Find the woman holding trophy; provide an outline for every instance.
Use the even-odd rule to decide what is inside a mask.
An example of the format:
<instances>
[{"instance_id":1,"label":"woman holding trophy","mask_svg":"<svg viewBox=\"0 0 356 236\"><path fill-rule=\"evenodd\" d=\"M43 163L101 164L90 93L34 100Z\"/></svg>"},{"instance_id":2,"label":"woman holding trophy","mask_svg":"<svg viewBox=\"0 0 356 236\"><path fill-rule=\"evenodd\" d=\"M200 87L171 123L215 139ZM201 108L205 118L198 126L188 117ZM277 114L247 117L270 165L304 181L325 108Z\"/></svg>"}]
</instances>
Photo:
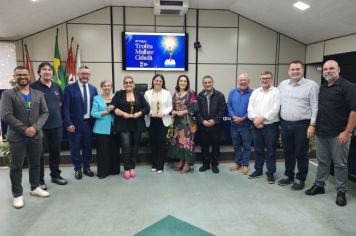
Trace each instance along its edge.
<instances>
[{"instance_id":1,"label":"woman holding trophy","mask_svg":"<svg viewBox=\"0 0 356 236\"><path fill-rule=\"evenodd\" d=\"M165 142L168 126L172 123L170 113L172 110L172 98L168 90L166 90L164 76L160 74L156 74L152 79L151 90L146 91L144 96L147 102L150 106L150 113L145 116L145 123L149 130L150 141L151 151L151 156L152 172L163 173L165 158L166 155L165 150Z\"/></svg>"},{"instance_id":2,"label":"woman holding trophy","mask_svg":"<svg viewBox=\"0 0 356 236\"><path fill-rule=\"evenodd\" d=\"M150 110L149 106L144 98L144 96L134 91L135 86L133 78L129 76L124 76L123 82L124 90L117 91L112 99L112 103L115 107L115 116L114 129L116 133L119 133L121 141L122 151L122 158L124 162L124 177L126 180L136 177L135 164L140 136L141 134L146 128L144 121L144 115L148 114Z\"/></svg>"}]
</instances>

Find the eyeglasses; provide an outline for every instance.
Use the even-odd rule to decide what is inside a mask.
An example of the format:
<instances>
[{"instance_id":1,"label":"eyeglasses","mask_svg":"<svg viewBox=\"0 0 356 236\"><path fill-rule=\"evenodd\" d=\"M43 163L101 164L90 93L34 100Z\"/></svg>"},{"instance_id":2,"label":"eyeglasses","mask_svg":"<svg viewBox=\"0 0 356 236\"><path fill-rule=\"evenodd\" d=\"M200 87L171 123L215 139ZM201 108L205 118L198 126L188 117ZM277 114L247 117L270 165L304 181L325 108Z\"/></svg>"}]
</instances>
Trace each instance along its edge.
<instances>
[{"instance_id":1,"label":"eyeglasses","mask_svg":"<svg viewBox=\"0 0 356 236\"><path fill-rule=\"evenodd\" d=\"M125 81L124 83L125 85L132 84L133 84L133 81Z\"/></svg>"},{"instance_id":2,"label":"eyeglasses","mask_svg":"<svg viewBox=\"0 0 356 236\"><path fill-rule=\"evenodd\" d=\"M16 77L28 77L30 75L28 74L15 74Z\"/></svg>"}]
</instances>

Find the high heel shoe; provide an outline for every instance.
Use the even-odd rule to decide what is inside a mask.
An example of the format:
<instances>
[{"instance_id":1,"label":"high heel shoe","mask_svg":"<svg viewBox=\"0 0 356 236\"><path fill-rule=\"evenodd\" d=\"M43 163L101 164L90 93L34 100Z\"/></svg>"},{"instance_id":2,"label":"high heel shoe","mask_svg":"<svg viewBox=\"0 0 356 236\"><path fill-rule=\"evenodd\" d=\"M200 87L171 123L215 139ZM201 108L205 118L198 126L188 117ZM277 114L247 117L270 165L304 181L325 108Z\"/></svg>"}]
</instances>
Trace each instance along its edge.
<instances>
[{"instance_id":1,"label":"high heel shoe","mask_svg":"<svg viewBox=\"0 0 356 236\"><path fill-rule=\"evenodd\" d=\"M175 167L177 171L181 171L183 168L185 164L185 161L181 160L178 165L175 166L177 167Z\"/></svg>"},{"instance_id":2,"label":"high heel shoe","mask_svg":"<svg viewBox=\"0 0 356 236\"><path fill-rule=\"evenodd\" d=\"M130 173L130 171L124 171L124 173L123 177L127 180L129 180L131 176Z\"/></svg>"},{"instance_id":3,"label":"high heel shoe","mask_svg":"<svg viewBox=\"0 0 356 236\"><path fill-rule=\"evenodd\" d=\"M136 176L136 171L133 169L131 169L130 172L130 176L133 178L137 177Z\"/></svg>"},{"instance_id":4,"label":"high heel shoe","mask_svg":"<svg viewBox=\"0 0 356 236\"><path fill-rule=\"evenodd\" d=\"M183 174L187 173L193 170L191 169L190 165L187 163L185 163L183 167L184 168L182 168L180 173Z\"/></svg>"}]
</instances>

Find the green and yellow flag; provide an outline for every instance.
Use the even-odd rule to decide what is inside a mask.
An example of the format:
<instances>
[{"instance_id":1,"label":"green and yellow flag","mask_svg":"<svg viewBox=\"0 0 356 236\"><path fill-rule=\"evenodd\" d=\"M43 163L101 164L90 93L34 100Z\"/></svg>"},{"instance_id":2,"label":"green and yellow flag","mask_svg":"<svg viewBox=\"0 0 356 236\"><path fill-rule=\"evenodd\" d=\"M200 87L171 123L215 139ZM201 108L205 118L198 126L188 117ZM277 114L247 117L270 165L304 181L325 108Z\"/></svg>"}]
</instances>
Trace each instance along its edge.
<instances>
[{"instance_id":1,"label":"green and yellow flag","mask_svg":"<svg viewBox=\"0 0 356 236\"><path fill-rule=\"evenodd\" d=\"M55 42L55 47L53 64L54 68L53 82L57 83L62 89L63 90L65 86L65 79L63 69L61 63L60 54L58 44L58 29L57 32Z\"/></svg>"}]
</instances>

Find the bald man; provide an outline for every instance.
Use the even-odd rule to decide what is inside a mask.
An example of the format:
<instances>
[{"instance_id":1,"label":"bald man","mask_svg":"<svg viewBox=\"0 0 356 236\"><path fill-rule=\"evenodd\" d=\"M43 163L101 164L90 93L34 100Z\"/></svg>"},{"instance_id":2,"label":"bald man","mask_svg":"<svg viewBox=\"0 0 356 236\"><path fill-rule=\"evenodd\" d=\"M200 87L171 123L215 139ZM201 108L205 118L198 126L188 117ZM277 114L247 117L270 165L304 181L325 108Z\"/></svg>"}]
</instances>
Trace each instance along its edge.
<instances>
[{"instance_id":1,"label":"bald man","mask_svg":"<svg viewBox=\"0 0 356 236\"><path fill-rule=\"evenodd\" d=\"M337 194L336 203L339 206L343 206L347 203L345 194L347 190L346 183L348 174L347 161L352 132L356 124L356 86L352 83L344 79L340 75L340 68L337 62L333 60L327 60L323 66L323 76L327 82L321 85L319 94L318 113L316 123L316 154L318 161L318 166L315 183L310 189L306 190L306 195L313 195L326 193L324 187L330 171L330 162L334 161L335 181Z\"/></svg>"}]
</instances>

